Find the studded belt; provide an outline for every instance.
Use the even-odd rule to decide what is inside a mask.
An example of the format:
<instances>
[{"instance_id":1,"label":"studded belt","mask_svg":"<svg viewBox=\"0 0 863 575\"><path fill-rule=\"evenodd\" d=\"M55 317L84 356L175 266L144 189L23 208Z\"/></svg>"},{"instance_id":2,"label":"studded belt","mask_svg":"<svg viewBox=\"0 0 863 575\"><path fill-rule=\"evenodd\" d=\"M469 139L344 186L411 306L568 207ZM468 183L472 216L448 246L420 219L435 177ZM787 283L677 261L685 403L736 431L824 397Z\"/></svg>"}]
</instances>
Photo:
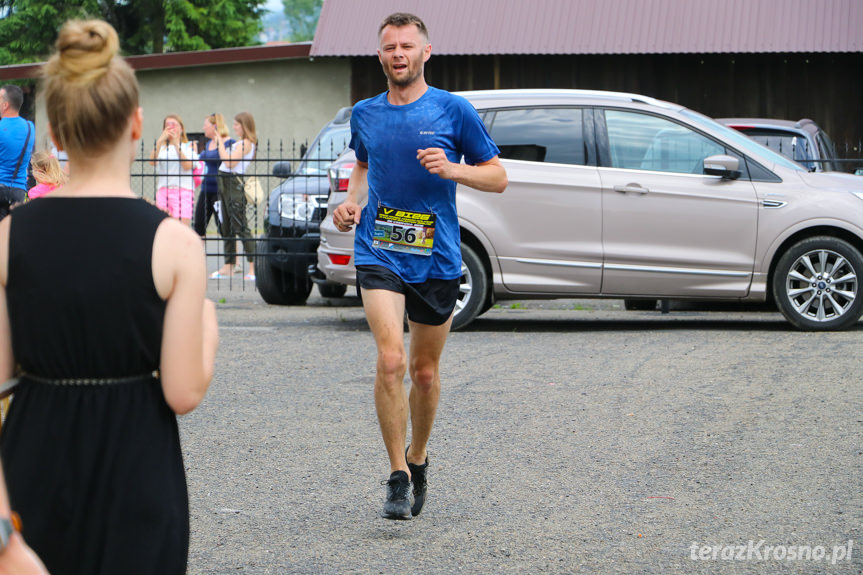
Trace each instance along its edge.
<instances>
[{"instance_id":1,"label":"studded belt","mask_svg":"<svg viewBox=\"0 0 863 575\"><path fill-rule=\"evenodd\" d=\"M6 381L0 385L0 397L4 397L12 392L22 378L45 384L68 386L96 386L120 384L151 379L160 377L159 370L155 370L150 373L130 376L111 378L50 378L39 376L25 372L19 376Z\"/></svg>"}]
</instances>

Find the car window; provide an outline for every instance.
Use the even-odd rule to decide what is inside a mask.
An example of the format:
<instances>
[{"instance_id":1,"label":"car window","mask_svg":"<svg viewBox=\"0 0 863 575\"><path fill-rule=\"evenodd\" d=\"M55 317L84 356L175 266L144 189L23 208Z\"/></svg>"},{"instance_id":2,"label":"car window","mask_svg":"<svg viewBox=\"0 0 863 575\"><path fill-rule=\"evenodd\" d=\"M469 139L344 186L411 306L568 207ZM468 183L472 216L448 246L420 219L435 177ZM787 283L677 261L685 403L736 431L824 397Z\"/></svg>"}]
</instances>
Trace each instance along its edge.
<instances>
[{"instance_id":1,"label":"car window","mask_svg":"<svg viewBox=\"0 0 863 575\"><path fill-rule=\"evenodd\" d=\"M810 169L815 165L808 161L815 158L815 150L812 150L807 139L803 136L792 132L759 128L736 128L760 144L780 154L804 165Z\"/></svg>"},{"instance_id":2,"label":"car window","mask_svg":"<svg viewBox=\"0 0 863 575\"><path fill-rule=\"evenodd\" d=\"M697 112L688 109L684 109L679 112L691 121L704 127L718 132L723 135L723 139L748 154L753 154L757 157L768 159L774 163L789 169L800 171L804 169L801 165L797 164L785 157L757 143L737 130L721 124L706 116Z\"/></svg>"},{"instance_id":3,"label":"car window","mask_svg":"<svg viewBox=\"0 0 863 575\"><path fill-rule=\"evenodd\" d=\"M350 129L347 127L325 131L309 148L303 163L298 169L298 173L304 175L320 175L325 176L328 167L348 146L350 139Z\"/></svg>"},{"instance_id":4,"label":"car window","mask_svg":"<svg viewBox=\"0 0 863 575\"><path fill-rule=\"evenodd\" d=\"M687 127L653 115L621 110L606 110L605 115L610 153L611 167L629 169L698 174L703 173L703 160L708 156L725 153L725 148L701 134Z\"/></svg>"},{"instance_id":5,"label":"car window","mask_svg":"<svg viewBox=\"0 0 863 575\"><path fill-rule=\"evenodd\" d=\"M486 113L484 120L491 136L500 150L499 158L567 164L585 165L585 147L583 141L582 108L530 108L528 109L509 109Z\"/></svg>"}]
</instances>

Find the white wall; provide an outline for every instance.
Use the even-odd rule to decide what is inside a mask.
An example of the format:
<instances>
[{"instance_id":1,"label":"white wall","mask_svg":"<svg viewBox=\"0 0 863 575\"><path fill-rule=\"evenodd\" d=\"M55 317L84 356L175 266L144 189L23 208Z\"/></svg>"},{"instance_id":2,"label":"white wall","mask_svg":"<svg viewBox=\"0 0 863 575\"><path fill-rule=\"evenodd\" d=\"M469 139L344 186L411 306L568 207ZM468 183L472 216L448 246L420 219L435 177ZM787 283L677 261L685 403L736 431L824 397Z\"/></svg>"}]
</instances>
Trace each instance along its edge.
<instances>
[{"instance_id":1,"label":"white wall","mask_svg":"<svg viewBox=\"0 0 863 575\"><path fill-rule=\"evenodd\" d=\"M293 157L299 152L290 150L291 142L311 141L323 125L331 119L341 107L350 105L350 62L346 59L292 59L286 60L137 71L145 122L143 141L147 151L159 135L163 118L169 113L182 116L187 132L201 132L205 116L217 112L223 114L230 130L233 117L240 112L249 112L254 116L262 154L269 139L271 148L268 158L279 157L279 140L286 146L282 156ZM37 97L37 148L48 145L44 101Z\"/></svg>"},{"instance_id":2,"label":"white wall","mask_svg":"<svg viewBox=\"0 0 863 575\"><path fill-rule=\"evenodd\" d=\"M183 119L187 132L202 132L205 117L213 113L224 114L229 131L236 113L248 112L254 115L259 143L258 161L252 169L262 177L264 189L270 191L282 181L269 175L276 159L298 159L300 144L313 140L322 126L332 119L340 108L350 105L350 60L328 58L324 59L296 59L137 71L145 122L141 148L137 157L147 157L161 131L162 121L167 114L177 114ZM132 188L137 193L152 200L155 196L156 178L152 167L146 161L138 161L132 166ZM37 93L36 111L37 149L50 146L47 130L48 123L43 98ZM256 236L260 234L267 205L261 205L248 214Z\"/></svg>"}]
</instances>

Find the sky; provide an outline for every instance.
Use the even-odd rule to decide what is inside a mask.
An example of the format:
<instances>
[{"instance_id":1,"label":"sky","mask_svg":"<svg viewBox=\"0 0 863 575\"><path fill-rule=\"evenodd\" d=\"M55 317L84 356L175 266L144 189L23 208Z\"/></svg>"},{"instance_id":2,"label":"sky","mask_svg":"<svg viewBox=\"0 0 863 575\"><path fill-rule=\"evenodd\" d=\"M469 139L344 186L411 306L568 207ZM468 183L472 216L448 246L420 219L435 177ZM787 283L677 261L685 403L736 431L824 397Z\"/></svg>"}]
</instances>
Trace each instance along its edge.
<instances>
[{"instance_id":1,"label":"sky","mask_svg":"<svg viewBox=\"0 0 863 575\"><path fill-rule=\"evenodd\" d=\"M274 12L282 12L283 8L282 0L267 0L265 7L268 10Z\"/></svg>"}]
</instances>

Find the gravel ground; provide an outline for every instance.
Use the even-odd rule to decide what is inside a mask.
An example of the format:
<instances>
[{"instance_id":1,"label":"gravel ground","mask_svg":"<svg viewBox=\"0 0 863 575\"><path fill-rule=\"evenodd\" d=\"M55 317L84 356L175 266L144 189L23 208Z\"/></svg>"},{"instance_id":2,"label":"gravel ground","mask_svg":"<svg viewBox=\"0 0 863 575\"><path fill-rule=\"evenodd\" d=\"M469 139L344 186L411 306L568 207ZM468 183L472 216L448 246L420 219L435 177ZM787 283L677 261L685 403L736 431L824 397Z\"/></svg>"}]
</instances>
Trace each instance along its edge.
<instances>
[{"instance_id":1,"label":"gravel ground","mask_svg":"<svg viewBox=\"0 0 863 575\"><path fill-rule=\"evenodd\" d=\"M329 302L314 294L306 307L266 306L248 282L211 282L211 296L218 301L222 341L214 383L201 407L180 419L190 492L192 534L189 574L249 573L862 573L863 565L861 474L863 413L858 360L860 328L840 333L811 334L792 331L776 312L717 311L625 312L620 301L578 300L506 303L450 337L442 364L443 395L430 450L430 492L425 511L412 521L392 522L379 518L388 466L375 415L372 392L375 348L356 297ZM787 559L808 551L823 559ZM852 540L851 558L838 558Z\"/></svg>"}]
</instances>

